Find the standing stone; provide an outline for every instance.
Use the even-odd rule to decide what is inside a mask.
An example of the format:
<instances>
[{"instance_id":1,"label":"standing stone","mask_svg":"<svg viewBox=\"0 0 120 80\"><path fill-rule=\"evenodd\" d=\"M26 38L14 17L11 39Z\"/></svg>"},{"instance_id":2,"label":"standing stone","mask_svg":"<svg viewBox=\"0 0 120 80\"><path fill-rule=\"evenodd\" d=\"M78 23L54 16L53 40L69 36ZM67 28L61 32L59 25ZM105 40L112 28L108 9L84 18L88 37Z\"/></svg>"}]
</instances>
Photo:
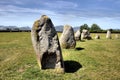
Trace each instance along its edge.
<instances>
[{"instance_id":1,"label":"standing stone","mask_svg":"<svg viewBox=\"0 0 120 80\"><path fill-rule=\"evenodd\" d=\"M119 39L119 34L115 34L115 38L118 39Z\"/></svg>"},{"instance_id":2,"label":"standing stone","mask_svg":"<svg viewBox=\"0 0 120 80\"><path fill-rule=\"evenodd\" d=\"M38 63L41 69L59 69L63 71L64 73L64 67L62 55L61 49L60 47L58 38L57 33L51 20L48 16L44 15L42 15L40 19L34 22L31 32L32 41L34 49L36 53Z\"/></svg>"},{"instance_id":3,"label":"standing stone","mask_svg":"<svg viewBox=\"0 0 120 80\"><path fill-rule=\"evenodd\" d=\"M107 32L106 38L108 39L112 39L111 32L109 29Z\"/></svg>"},{"instance_id":4,"label":"standing stone","mask_svg":"<svg viewBox=\"0 0 120 80\"><path fill-rule=\"evenodd\" d=\"M95 39L100 39L100 35L96 34Z\"/></svg>"},{"instance_id":5,"label":"standing stone","mask_svg":"<svg viewBox=\"0 0 120 80\"><path fill-rule=\"evenodd\" d=\"M81 36L80 30L77 30L75 34L75 39L76 41L80 40L80 36Z\"/></svg>"},{"instance_id":6,"label":"standing stone","mask_svg":"<svg viewBox=\"0 0 120 80\"><path fill-rule=\"evenodd\" d=\"M74 36L74 32L73 28L69 25L65 25L63 31L62 36L61 34L60 41L61 47L67 49L71 48L75 48L76 44L75 37Z\"/></svg>"},{"instance_id":7,"label":"standing stone","mask_svg":"<svg viewBox=\"0 0 120 80\"><path fill-rule=\"evenodd\" d=\"M81 36L81 40L85 39L90 40L91 38L89 31L85 29L83 29L82 32Z\"/></svg>"}]
</instances>

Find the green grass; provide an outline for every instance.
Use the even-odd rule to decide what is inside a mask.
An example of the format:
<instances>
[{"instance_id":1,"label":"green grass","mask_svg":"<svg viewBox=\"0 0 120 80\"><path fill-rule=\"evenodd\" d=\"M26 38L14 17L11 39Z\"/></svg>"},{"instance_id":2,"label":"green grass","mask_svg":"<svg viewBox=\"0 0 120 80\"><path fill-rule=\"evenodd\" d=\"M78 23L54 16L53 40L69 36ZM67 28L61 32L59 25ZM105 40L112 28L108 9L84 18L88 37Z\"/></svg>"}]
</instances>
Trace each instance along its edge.
<instances>
[{"instance_id":1,"label":"green grass","mask_svg":"<svg viewBox=\"0 0 120 80\"><path fill-rule=\"evenodd\" d=\"M95 40L94 38L95 34L92 34L93 40L87 40L83 42L77 41L76 49L62 49L62 52L65 63L66 70L65 74L57 74L51 70L40 70L36 59L35 52L33 49L31 41L31 37L29 32L10 32L8 33L0 33L0 80L120 80L120 39L115 39L114 36L115 34L111 35L113 36L113 39L105 39L105 34L100 34L101 38L100 40ZM61 34L59 33L58 35L60 36Z\"/></svg>"}]
</instances>

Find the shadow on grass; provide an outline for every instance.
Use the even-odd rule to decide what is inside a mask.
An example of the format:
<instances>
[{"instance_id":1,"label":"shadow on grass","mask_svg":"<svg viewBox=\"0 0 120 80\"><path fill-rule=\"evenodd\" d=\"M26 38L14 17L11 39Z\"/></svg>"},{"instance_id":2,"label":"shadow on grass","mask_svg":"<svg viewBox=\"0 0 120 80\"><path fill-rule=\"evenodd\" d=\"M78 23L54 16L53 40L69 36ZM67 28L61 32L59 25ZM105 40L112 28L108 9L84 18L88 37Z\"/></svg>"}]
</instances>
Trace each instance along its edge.
<instances>
[{"instance_id":1,"label":"shadow on grass","mask_svg":"<svg viewBox=\"0 0 120 80\"><path fill-rule=\"evenodd\" d=\"M75 50L84 50L84 48L78 47L76 47Z\"/></svg>"},{"instance_id":2,"label":"shadow on grass","mask_svg":"<svg viewBox=\"0 0 120 80\"><path fill-rule=\"evenodd\" d=\"M80 69L81 67L82 69L82 65L79 63L75 61L64 61L65 68L65 72L68 73L73 73Z\"/></svg>"},{"instance_id":3,"label":"shadow on grass","mask_svg":"<svg viewBox=\"0 0 120 80\"><path fill-rule=\"evenodd\" d=\"M80 40L80 42L85 42L85 40Z\"/></svg>"}]
</instances>

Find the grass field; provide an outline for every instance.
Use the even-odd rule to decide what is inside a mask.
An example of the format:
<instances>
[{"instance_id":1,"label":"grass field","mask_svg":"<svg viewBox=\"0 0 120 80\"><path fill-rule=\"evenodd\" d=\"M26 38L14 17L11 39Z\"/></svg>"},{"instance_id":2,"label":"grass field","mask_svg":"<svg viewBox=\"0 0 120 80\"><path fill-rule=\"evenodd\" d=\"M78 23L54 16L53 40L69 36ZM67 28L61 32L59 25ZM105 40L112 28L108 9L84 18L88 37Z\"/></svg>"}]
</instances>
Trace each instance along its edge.
<instances>
[{"instance_id":1,"label":"grass field","mask_svg":"<svg viewBox=\"0 0 120 80\"><path fill-rule=\"evenodd\" d=\"M77 42L76 49L62 49L63 58L64 58L65 65L66 71L65 69L65 74L57 74L51 70L40 70L38 65L36 59L35 53L32 46L30 33L28 32L11 32L7 33L0 33L0 80L120 80L120 39L115 39L114 36L115 34L111 35L113 36L113 39L105 39L105 34L100 34L101 38L100 40L95 40L94 37L95 34L92 34L93 40L87 40L82 42L78 41ZM59 36L61 35L59 34L58 34Z\"/></svg>"}]
</instances>

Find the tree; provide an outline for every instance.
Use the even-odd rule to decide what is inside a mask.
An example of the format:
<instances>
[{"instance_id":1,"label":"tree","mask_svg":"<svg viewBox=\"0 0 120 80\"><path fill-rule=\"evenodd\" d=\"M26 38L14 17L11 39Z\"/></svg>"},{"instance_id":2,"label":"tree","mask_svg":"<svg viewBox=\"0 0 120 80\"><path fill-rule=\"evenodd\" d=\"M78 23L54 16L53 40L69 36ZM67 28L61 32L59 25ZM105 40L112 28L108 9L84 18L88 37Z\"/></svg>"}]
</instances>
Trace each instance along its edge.
<instances>
[{"instance_id":1,"label":"tree","mask_svg":"<svg viewBox=\"0 0 120 80\"><path fill-rule=\"evenodd\" d=\"M88 25L86 24L84 24L80 26L80 31L81 33L83 29L85 29L89 30L90 29Z\"/></svg>"},{"instance_id":2,"label":"tree","mask_svg":"<svg viewBox=\"0 0 120 80\"><path fill-rule=\"evenodd\" d=\"M10 28L6 28L6 31L9 32L12 30Z\"/></svg>"},{"instance_id":3,"label":"tree","mask_svg":"<svg viewBox=\"0 0 120 80\"><path fill-rule=\"evenodd\" d=\"M19 31L19 27L18 29L17 27L12 30L14 31Z\"/></svg>"},{"instance_id":4,"label":"tree","mask_svg":"<svg viewBox=\"0 0 120 80\"><path fill-rule=\"evenodd\" d=\"M92 24L91 28L90 29L91 32L100 32L101 30L101 28L96 24Z\"/></svg>"}]
</instances>

